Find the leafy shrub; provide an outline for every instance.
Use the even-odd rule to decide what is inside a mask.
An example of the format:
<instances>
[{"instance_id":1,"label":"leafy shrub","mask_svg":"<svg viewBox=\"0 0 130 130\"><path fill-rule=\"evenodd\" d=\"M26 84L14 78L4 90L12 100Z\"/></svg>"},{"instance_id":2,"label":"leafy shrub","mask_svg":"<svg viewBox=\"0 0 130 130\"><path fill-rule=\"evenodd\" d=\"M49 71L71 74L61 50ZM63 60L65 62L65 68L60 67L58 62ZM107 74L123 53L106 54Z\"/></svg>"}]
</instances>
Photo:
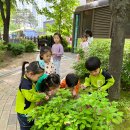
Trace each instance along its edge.
<instances>
[{"instance_id":1,"label":"leafy shrub","mask_svg":"<svg viewBox=\"0 0 130 130\"><path fill-rule=\"evenodd\" d=\"M120 124L115 125L114 129L117 130L119 129L124 130L122 129L129 130L130 128L130 124L129 126L130 118L130 107L129 94L127 98L124 98L124 94L126 97L126 92L124 92L123 98L118 101L118 106L117 106L121 112L122 110L124 114L122 123Z\"/></svg>"},{"instance_id":2,"label":"leafy shrub","mask_svg":"<svg viewBox=\"0 0 130 130\"><path fill-rule=\"evenodd\" d=\"M94 42L91 44L90 45L88 49L88 53L84 54L83 51L79 50L77 51L80 55L81 59L78 63L74 64L74 68L77 74L82 78L84 78L84 76L87 71L85 68L85 65L84 65L87 58L91 56L96 56L100 58L102 64L101 65L102 68L106 70L108 70L109 62L108 64L109 60L110 46L110 40L108 39L94 39ZM126 40L125 46L124 49L123 63L122 70L121 78L124 89L130 89L130 45L129 41Z\"/></svg>"},{"instance_id":3,"label":"leafy shrub","mask_svg":"<svg viewBox=\"0 0 130 130\"><path fill-rule=\"evenodd\" d=\"M8 46L4 44L4 41L0 40L0 50L5 51L6 51L7 47Z\"/></svg>"},{"instance_id":4,"label":"leafy shrub","mask_svg":"<svg viewBox=\"0 0 130 130\"><path fill-rule=\"evenodd\" d=\"M124 89L129 89L130 91L130 43L126 42L128 43L125 43L124 54L123 60L122 73L121 78L123 83L122 87L123 85Z\"/></svg>"},{"instance_id":5,"label":"leafy shrub","mask_svg":"<svg viewBox=\"0 0 130 130\"><path fill-rule=\"evenodd\" d=\"M35 119L35 124L32 129L35 130L85 130L107 130L111 128L113 128L113 124L118 124L122 122L122 119L123 113L118 111L116 102L111 102L106 98L107 94L108 93L98 92L94 92L90 95L87 95L87 94L83 92L78 99L74 99L71 97L71 93L69 90L59 89L55 97L54 97L49 101L42 106L39 106L34 109L30 114L31 118L30 120Z\"/></svg>"},{"instance_id":6,"label":"leafy shrub","mask_svg":"<svg viewBox=\"0 0 130 130\"><path fill-rule=\"evenodd\" d=\"M23 44L19 44L9 43L8 46L8 50L11 51L12 54L16 56L22 54L25 50L25 46Z\"/></svg>"},{"instance_id":7,"label":"leafy shrub","mask_svg":"<svg viewBox=\"0 0 130 130\"><path fill-rule=\"evenodd\" d=\"M0 62L3 62L4 61L5 51L0 50Z\"/></svg>"},{"instance_id":8,"label":"leafy shrub","mask_svg":"<svg viewBox=\"0 0 130 130\"><path fill-rule=\"evenodd\" d=\"M61 37L64 38L62 40L62 44L64 48L65 51L68 47L68 43L65 37Z\"/></svg>"},{"instance_id":9,"label":"leafy shrub","mask_svg":"<svg viewBox=\"0 0 130 130\"><path fill-rule=\"evenodd\" d=\"M7 45L4 44L4 41L0 40L0 61L1 63L4 59L5 54L7 49Z\"/></svg>"},{"instance_id":10,"label":"leafy shrub","mask_svg":"<svg viewBox=\"0 0 130 130\"><path fill-rule=\"evenodd\" d=\"M44 39L48 40L48 46L52 46L54 42L52 35L48 35L50 36L42 36L38 39ZM62 40L62 44L64 48L64 50L68 50L68 43L65 37L61 37L64 38Z\"/></svg>"},{"instance_id":11,"label":"leafy shrub","mask_svg":"<svg viewBox=\"0 0 130 130\"><path fill-rule=\"evenodd\" d=\"M102 68L107 70L108 68L108 61L110 49L110 40L95 39L93 43L90 44L88 48L88 52L85 54L84 53L80 48L77 52L78 54L79 52L80 58L81 59L78 63L74 64L74 68L76 72L80 77L84 77L84 76L87 71L85 67L85 62L88 57L92 56L96 56L100 58L102 63L102 65L101 63Z\"/></svg>"},{"instance_id":12,"label":"leafy shrub","mask_svg":"<svg viewBox=\"0 0 130 130\"><path fill-rule=\"evenodd\" d=\"M44 39L47 40L47 46L50 46L51 47L54 42L53 39L52 35L45 35L47 36L43 35L45 36L40 36L39 39L40 40Z\"/></svg>"},{"instance_id":13,"label":"leafy shrub","mask_svg":"<svg viewBox=\"0 0 130 130\"><path fill-rule=\"evenodd\" d=\"M22 43L25 47L25 52L34 52L36 47L36 45L33 41L29 40L23 40L25 39L21 40L21 45Z\"/></svg>"}]
</instances>

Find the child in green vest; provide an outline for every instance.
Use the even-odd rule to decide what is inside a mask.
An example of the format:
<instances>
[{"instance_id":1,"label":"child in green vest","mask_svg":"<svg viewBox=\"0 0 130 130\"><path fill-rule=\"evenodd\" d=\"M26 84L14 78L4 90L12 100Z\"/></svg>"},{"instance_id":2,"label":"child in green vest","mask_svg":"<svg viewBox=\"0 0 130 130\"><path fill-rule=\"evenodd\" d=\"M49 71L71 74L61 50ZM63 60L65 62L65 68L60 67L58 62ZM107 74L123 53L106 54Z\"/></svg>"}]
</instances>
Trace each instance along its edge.
<instances>
[{"instance_id":1,"label":"child in green vest","mask_svg":"<svg viewBox=\"0 0 130 130\"><path fill-rule=\"evenodd\" d=\"M43 75L44 71L44 63L42 63L42 64L37 61L35 61L30 63L26 62L23 62L22 69L22 75L21 80L17 94L16 99L16 109L18 120L20 125L20 129L23 130L30 130L34 123L33 121L29 122L28 122L27 118L27 114L34 108L36 103L42 100L44 100L42 99L36 98L40 96L41 98L42 94L41 96L42 93L37 93L36 91L35 84L39 78L39 77ZM47 100L49 99L49 96L46 96L44 99ZM26 64L30 64L26 67L26 72L25 70L25 66Z\"/></svg>"},{"instance_id":2,"label":"child in green vest","mask_svg":"<svg viewBox=\"0 0 130 130\"><path fill-rule=\"evenodd\" d=\"M109 74L109 73L105 71L100 68L101 63L99 58L97 57L91 57L87 59L85 63L85 65L86 69L90 72L87 74L86 73L85 81L83 85L86 89L87 87L91 90L90 91L100 90L101 91L107 91L114 83L115 82L113 76Z\"/></svg>"}]
</instances>

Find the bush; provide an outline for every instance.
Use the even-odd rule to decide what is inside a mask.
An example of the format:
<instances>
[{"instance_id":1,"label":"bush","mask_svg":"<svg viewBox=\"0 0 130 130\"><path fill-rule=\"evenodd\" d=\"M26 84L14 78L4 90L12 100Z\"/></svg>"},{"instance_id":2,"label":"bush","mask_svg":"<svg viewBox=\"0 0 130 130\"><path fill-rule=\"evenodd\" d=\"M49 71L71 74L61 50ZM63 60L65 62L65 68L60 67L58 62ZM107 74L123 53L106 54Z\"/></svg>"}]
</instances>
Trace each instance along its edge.
<instances>
[{"instance_id":1,"label":"bush","mask_svg":"<svg viewBox=\"0 0 130 130\"><path fill-rule=\"evenodd\" d=\"M101 65L102 68L106 70L108 70L109 62L110 45L110 40L106 39L95 39L93 43L91 44L90 45L88 49L88 54L87 52L84 56L83 51L79 50L78 51L79 55L80 53L81 60L77 63L74 65L74 68L77 74L82 78L84 78L87 71L85 68L85 62L88 57L92 56L96 56L100 58L102 64ZM123 85L121 85L125 88L123 89L130 89L130 45L129 41L126 41L124 49L123 63L122 70L121 78Z\"/></svg>"},{"instance_id":2,"label":"bush","mask_svg":"<svg viewBox=\"0 0 130 130\"><path fill-rule=\"evenodd\" d=\"M47 35L45 36L41 36L39 37L39 41L43 41L43 39L47 40L47 46L51 47L53 43L54 43L53 38L51 35ZM44 45L46 43L45 41Z\"/></svg>"},{"instance_id":3,"label":"bush","mask_svg":"<svg viewBox=\"0 0 130 130\"><path fill-rule=\"evenodd\" d=\"M4 44L4 41L0 40L0 62L3 62L5 54L7 49L7 45Z\"/></svg>"},{"instance_id":4,"label":"bush","mask_svg":"<svg viewBox=\"0 0 130 130\"><path fill-rule=\"evenodd\" d=\"M25 46L23 44L19 44L9 43L8 46L8 50L11 51L12 54L16 56L22 54L25 50Z\"/></svg>"},{"instance_id":5,"label":"bush","mask_svg":"<svg viewBox=\"0 0 130 130\"><path fill-rule=\"evenodd\" d=\"M106 98L107 94L108 93L98 92L94 92L90 95L87 95L87 94L83 92L78 99L73 99L71 96L71 92L68 90L63 89L59 89L55 97L54 97L49 101L42 106L37 107L29 114L33 120L35 119L35 124L32 129L35 130L85 130L107 130L111 128L113 128L113 124L118 124L122 122L122 119L123 113L118 111L116 102L111 102Z\"/></svg>"},{"instance_id":6,"label":"bush","mask_svg":"<svg viewBox=\"0 0 130 130\"><path fill-rule=\"evenodd\" d=\"M40 40L45 39L48 41L48 46L52 47L51 46L53 45L54 41L53 42L53 38L50 34L50 36L42 36L39 38ZM65 51L67 51L71 49L68 47L68 43L65 37L61 37L64 38L62 40L62 44L64 48Z\"/></svg>"},{"instance_id":7,"label":"bush","mask_svg":"<svg viewBox=\"0 0 130 130\"><path fill-rule=\"evenodd\" d=\"M5 45L3 40L0 40L0 50L5 51L6 51L7 47L7 45Z\"/></svg>"},{"instance_id":8,"label":"bush","mask_svg":"<svg viewBox=\"0 0 130 130\"><path fill-rule=\"evenodd\" d=\"M29 40L27 40L23 39L22 41L21 39L21 45L22 43L25 47L25 52L34 52L36 47L36 45L33 41Z\"/></svg>"},{"instance_id":9,"label":"bush","mask_svg":"<svg viewBox=\"0 0 130 130\"><path fill-rule=\"evenodd\" d=\"M3 62L4 61L4 57L6 52L1 50L0 51L0 62Z\"/></svg>"},{"instance_id":10,"label":"bush","mask_svg":"<svg viewBox=\"0 0 130 130\"><path fill-rule=\"evenodd\" d=\"M124 51L123 64L122 69L122 73L121 77L123 84L122 86L125 87L123 88L128 90L129 89L130 91L130 43L126 42L125 45Z\"/></svg>"},{"instance_id":11,"label":"bush","mask_svg":"<svg viewBox=\"0 0 130 130\"><path fill-rule=\"evenodd\" d=\"M95 56L99 57L102 63L101 66L102 68L107 70L108 68L108 63L110 48L110 40L95 39L93 43L90 44L88 48L88 51L85 55L84 53L81 49L76 52L79 53L80 57L81 60L77 63L74 65L74 68L76 72L79 76L83 78L85 75L87 71L85 67L85 62L87 58L91 56Z\"/></svg>"}]
</instances>

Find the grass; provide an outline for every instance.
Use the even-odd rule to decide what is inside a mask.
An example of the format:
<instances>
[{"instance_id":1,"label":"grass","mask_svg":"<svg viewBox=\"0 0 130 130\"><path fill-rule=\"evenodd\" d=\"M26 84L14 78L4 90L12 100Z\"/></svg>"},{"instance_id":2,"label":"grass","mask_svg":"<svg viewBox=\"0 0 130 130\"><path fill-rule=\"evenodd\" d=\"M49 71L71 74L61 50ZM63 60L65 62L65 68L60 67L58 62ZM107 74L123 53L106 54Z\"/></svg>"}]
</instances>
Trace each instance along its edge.
<instances>
[{"instance_id":1,"label":"grass","mask_svg":"<svg viewBox=\"0 0 130 130\"><path fill-rule=\"evenodd\" d=\"M114 130L130 130L130 91L121 91L121 99L118 101L120 105L119 108L120 110L124 112L124 118L122 123L118 125L115 126Z\"/></svg>"}]
</instances>

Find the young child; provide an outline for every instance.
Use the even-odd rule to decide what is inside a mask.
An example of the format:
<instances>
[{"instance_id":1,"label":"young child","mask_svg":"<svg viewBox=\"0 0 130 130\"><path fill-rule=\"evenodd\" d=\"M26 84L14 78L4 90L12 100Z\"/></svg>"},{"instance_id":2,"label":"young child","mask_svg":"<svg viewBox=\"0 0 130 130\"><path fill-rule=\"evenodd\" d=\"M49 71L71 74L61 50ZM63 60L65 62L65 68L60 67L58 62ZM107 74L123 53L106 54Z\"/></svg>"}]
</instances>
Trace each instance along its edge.
<instances>
[{"instance_id":1,"label":"young child","mask_svg":"<svg viewBox=\"0 0 130 130\"><path fill-rule=\"evenodd\" d=\"M85 32L87 36L88 34L88 44L91 44L93 41L93 35L91 31L90 30L86 30Z\"/></svg>"},{"instance_id":2,"label":"young child","mask_svg":"<svg viewBox=\"0 0 130 130\"><path fill-rule=\"evenodd\" d=\"M64 52L63 45L62 47L61 41L62 43L62 38L60 34L59 33L55 33L53 37L54 38L54 42L55 42L52 47L52 52L54 65L56 69L56 73L59 74L60 74L60 70L59 72L60 68L60 64L61 58Z\"/></svg>"},{"instance_id":3,"label":"young child","mask_svg":"<svg viewBox=\"0 0 130 130\"><path fill-rule=\"evenodd\" d=\"M80 87L80 83L79 78L76 74L72 73L71 73L67 74L67 76L63 79L62 79L60 84L60 88L70 88L70 92L71 91L73 96L78 96L79 89Z\"/></svg>"},{"instance_id":4,"label":"young child","mask_svg":"<svg viewBox=\"0 0 130 130\"><path fill-rule=\"evenodd\" d=\"M52 74L45 76L47 77L43 79L45 80L41 80L43 81L39 84L36 84L36 91L41 92L51 91L52 90L58 88L58 87L60 83L60 78L58 74L52 73Z\"/></svg>"},{"instance_id":5,"label":"young child","mask_svg":"<svg viewBox=\"0 0 130 130\"><path fill-rule=\"evenodd\" d=\"M41 48L40 51L40 55L38 56L36 60L38 61L43 60L45 63L45 73L48 74L55 73L56 71L56 70L52 61L51 60L52 55L51 48L47 46L45 46Z\"/></svg>"},{"instance_id":6,"label":"young child","mask_svg":"<svg viewBox=\"0 0 130 130\"><path fill-rule=\"evenodd\" d=\"M86 68L90 73L86 75L85 81L84 84L85 87L90 87L90 91L98 90L102 91L106 91L107 90L114 84L114 80L113 76L108 73L109 72L103 71L100 67L101 63L99 58L97 57L91 57L87 59L85 65Z\"/></svg>"},{"instance_id":7,"label":"young child","mask_svg":"<svg viewBox=\"0 0 130 130\"><path fill-rule=\"evenodd\" d=\"M88 44L89 46L88 41L88 36L89 35L83 34L82 39L82 43L80 43L79 49L82 49L84 54L85 53L87 52ZM77 55L77 61L81 60L80 59L80 55L78 53Z\"/></svg>"},{"instance_id":8,"label":"young child","mask_svg":"<svg viewBox=\"0 0 130 130\"><path fill-rule=\"evenodd\" d=\"M21 130L30 130L30 129L34 123L33 121L29 122L27 120L27 116L28 112L34 108L35 107L35 103L40 101L38 100L40 99L36 98L36 97L42 94L36 92L35 87L35 83L42 74L43 76L44 70L44 64L39 64L39 62L37 61L33 61L35 62L31 62L26 68L26 72L25 69L25 65L29 62L23 62L22 69L22 73L21 80L17 94L16 101L16 108L17 116L19 121L20 127ZM46 100L50 99L48 98L50 97L46 96Z\"/></svg>"},{"instance_id":9,"label":"young child","mask_svg":"<svg viewBox=\"0 0 130 130\"><path fill-rule=\"evenodd\" d=\"M88 35L84 34L83 33L82 39L82 43L80 44L81 50L82 48L84 52L86 52L88 45Z\"/></svg>"}]
</instances>

